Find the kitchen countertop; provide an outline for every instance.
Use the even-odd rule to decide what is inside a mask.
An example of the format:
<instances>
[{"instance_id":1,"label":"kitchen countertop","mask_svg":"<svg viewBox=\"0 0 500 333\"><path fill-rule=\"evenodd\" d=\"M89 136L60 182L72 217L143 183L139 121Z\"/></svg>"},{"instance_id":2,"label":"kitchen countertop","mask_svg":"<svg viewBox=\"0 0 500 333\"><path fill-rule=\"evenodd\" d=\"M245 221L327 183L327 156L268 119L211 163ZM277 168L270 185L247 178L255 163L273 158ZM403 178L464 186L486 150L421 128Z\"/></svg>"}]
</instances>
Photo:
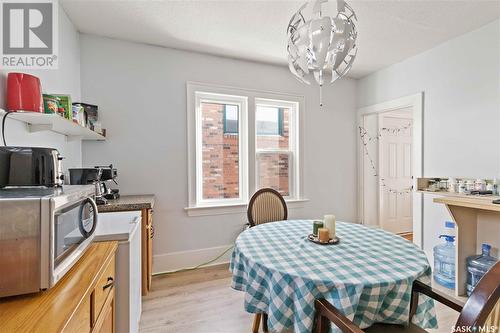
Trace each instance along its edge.
<instances>
[{"instance_id":1,"label":"kitchen countertop","mask_svg":"<svg viewBox=\"0 0 500 333\"><path fill-rule=\"evenodd\" d=\"M446 197L434 198L433 201L437 203L441 203L446 204L452 206L456 206L476 209L483 210L500 212L500 204L492 204L492 197L487 198L481 197L483 198L473 197L468 197L462 196L464 197Z\"/></svg>"},{"instance_id":2,"label":"kitchen countertop","mask_svg":"<svg viewBox=\"0 0 500 333\"><path fill-rule=\"evenodd\" d=\"M151 194L146 195L121 195L119 199L113 200L108 200L106 205L98 205L98 209L99 213L104 212L132 211L146 209L152 209L154 206L155 196Z\"/></svg>"}]
</instances>

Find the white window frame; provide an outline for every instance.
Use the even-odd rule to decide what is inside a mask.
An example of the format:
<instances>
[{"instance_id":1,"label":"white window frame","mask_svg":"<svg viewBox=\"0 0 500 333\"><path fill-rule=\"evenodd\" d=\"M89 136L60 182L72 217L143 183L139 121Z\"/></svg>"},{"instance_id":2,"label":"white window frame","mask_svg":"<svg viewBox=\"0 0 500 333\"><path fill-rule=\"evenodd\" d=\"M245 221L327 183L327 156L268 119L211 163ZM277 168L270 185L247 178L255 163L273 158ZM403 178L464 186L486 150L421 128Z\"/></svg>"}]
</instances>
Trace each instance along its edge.
<instances>
[{"instance_id":1,"label":"white window frame","mask_svg":"<svg viewBox=\"0 0 500 333\"><path fill-rule=\"evenodd\" d=\"M185 210L189 216L217 215L222 214L238 214L246 211L249 198L256 190L257 185L256 164L256 123L255 116L256 104L258 100L278 102L282 107L284 103L292 103L296 110L294 130L290 128L290 132L295 132L296 138L288 138L295 143L295 154L293 164L293 190L294 196L285 198L289 209L301 208L307 200L304 195L303 176L303 160L304 152L303 147L304 129L305 97L300 95L230 87L225 86L187 81L187 122L188 128L187 132L188 154L188 204ZM197 106L197 92L211 95L213 94L246 99L246 107L242 107L239 124L240 163L241 167L239 174L240 178L240 196L238 200L233 199L199 200L202 193L201 181L202 173L200 154L201 144L197 150L197 143L201 135L201 124L197 123ZM204 95L198 93L199 97Z\"/></svg>"},{"instance_id":2,"label":"white window frame","mask_svg":"<svg viewBox=\"0 0 500 333\"><path fill-rule=\"evenodd\" d=\"M295 102L280 100L260 98L255 98L255 114L258 106L259 105L281 108L287 108L289 111L289 145L288 149L257 149L257 135L256 131L254 136L255 144L255 188L259 188L259 177L258 160L257 155L262 154L285 154L289 155L289 168L288 172L289 176L289 195L284 197L284 199L296 199L300 190L300 181L298 173L299 168L298 164L299 160L296 156L300 156L299 145L299 137L300 133L298 123L299 107L299 103ZM255 129L256 127L256 119L255 121Z\"/></svg>"},{"instance_id":3,"label":"white window frame","mask_svg":"<svg viewBox=\"0 0 500 333\"><path fill-rule=\"evenodd\" d=\"M196 124L195 128L196 152L196 206L211 206L225 204L232 204L245 203L248 199L247 192L248 194L248 174L247 167L248 163L247 158L247 134L246 136L248 106L247 97L243 96L230 95L197 91L195 93L195 120ZM239 184L238 186L239 198L209 199L203 199L203 175L202 126L202 114L201 103L228 104L233 104L238 105L239 110L238 121L238 143L239 163L238 168Z\"/></svg>"}]
</instances>

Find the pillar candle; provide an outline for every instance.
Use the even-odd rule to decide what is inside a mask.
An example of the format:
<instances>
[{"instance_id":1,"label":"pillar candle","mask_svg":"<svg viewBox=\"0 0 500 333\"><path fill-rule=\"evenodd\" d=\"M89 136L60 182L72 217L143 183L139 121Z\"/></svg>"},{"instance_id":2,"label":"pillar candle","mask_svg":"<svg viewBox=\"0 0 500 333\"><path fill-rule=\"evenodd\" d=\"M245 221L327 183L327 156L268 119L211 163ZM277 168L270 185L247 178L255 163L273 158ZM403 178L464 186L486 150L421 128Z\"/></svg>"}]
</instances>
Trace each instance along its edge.
<instances>
[{"instance_id":1,"label":"pillar candle","mask_svg":"<svg viewBox=\"0 0 500 333\"><path fill-rule=\"evenodd\" d=\"M323 228L324 224L323 225L323 221L313 221L313 234L314 236L318 236L318 230L319 228Z\"/></svg>"},{"instance_id":2,"label":"pillar candle","mask_svg":"<svg viewBox=\"0 0 500 333\"><path fill-rule=\"evenodd\" d=\"M329 241L329 230L325 228L320 228L318 229L319 241L321 242L325 242L325 243Z\"/></svg>"},{"instance_id":3,"label":"pillar candle","mask_svg":"<svg viewBox=\"0 0 500 333\"><path fill-rule=\"evenodd\" d=\"M327 228L329 231L329 235L330 239L334 239L336 236L336 220L335 215L325 215L324 218L324 228Z\"/></svg>"}]
</instances>

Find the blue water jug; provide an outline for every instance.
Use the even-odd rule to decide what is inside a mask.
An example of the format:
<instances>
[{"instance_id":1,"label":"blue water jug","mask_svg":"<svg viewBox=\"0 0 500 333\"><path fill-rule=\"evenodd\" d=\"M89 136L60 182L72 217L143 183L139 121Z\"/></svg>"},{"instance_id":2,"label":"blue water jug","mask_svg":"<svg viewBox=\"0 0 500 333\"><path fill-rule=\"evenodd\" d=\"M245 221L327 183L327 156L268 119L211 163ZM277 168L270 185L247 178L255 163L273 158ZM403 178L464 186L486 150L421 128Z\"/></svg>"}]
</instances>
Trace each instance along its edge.
<instances>
[{"instance_id":1,"label":"blue water jug","mask_svg":"<svg viewBox=\"0 0 500 333\"><path fill-rule=\"evenodd\" d=\"M472 256L467 258L467 294L469 297L474 288L482 277L498 260L498 259L490 255L491 245L487 244L482 244L482 254L480 255Z\"/></svg>"},{"instance_id":2,"label":"blue water jug","mask_svg":"<svg viewBox=\"0 0 500 333\"><path fill-rule=\"evenodd\" d=\"M455 287L455 246L454 244L455 236L445 235L440 235L439 238L445 238L446 243L435 246L433 250L434 254L434 280L441 285L447 288L454 289Z\"/></svg>"}]
</instances>

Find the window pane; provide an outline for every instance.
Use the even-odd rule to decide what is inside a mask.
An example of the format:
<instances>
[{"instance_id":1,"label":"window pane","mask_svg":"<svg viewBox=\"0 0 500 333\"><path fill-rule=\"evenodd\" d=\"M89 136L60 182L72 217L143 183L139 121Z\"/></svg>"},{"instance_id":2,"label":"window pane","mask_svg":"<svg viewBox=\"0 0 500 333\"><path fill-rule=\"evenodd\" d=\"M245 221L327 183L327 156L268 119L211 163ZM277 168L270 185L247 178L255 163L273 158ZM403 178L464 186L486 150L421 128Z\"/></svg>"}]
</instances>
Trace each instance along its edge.
<instances>
[{"instance_id":1,"label":"window pane","mask_svg":"<svg viewBox=\"0 0 500 333\"><path fill-rule=\"evenodd\" d=\"M284 196L290 196L289 187L289 155L281 153L259 153L257 156L257 165L259 178L258 181L258 188L269 187L274 189Z\"/></svg>"},{"instance_id":2,"label":"window pane","mask_svg":"<svg viewBox=\"0 0 500 333\"><path fill-rule=\"evenodd\" d=\"M257 135L280 135L280 126L279 122L280 114L280 109L276 107L257 106L256 115L256 127Z\"/></svg>"},{"instance_id":3,"label":"window pane","mask_svg":"<svg viewBox=\"0 0 500 333\"><path fill-rule=\"evenodd\" d=\"M225 112L224 116L225 121L224 128L224 133L229 134L238 134L238 106L236 105L225 105Z\"/></svg>"},{"instance_id":4,"label":"window pane","mask_svg":"<svg viewBox=\"0 0 500 333\"><path fill-rule=\"evenodd\" d=\"M239 198L239 140L238 131L239 106L235 105L201 102L202 140L202 156L203 190L203 199L214 199ZM224 110L228 111L225 116L237 125L230 129L235 131L231 134L224 134Z\"/></svg>"},{"instance_id":5,"label":"window pane","mask_svg":"<svg viewBox=\"0 0 500 333\"><path fill-rule=\"evenodd\" d=\"M262 105L257 105L256 110L256 149L288 149L289 145L289 109L273 107Z\"/></svg>"}]
</instances>

